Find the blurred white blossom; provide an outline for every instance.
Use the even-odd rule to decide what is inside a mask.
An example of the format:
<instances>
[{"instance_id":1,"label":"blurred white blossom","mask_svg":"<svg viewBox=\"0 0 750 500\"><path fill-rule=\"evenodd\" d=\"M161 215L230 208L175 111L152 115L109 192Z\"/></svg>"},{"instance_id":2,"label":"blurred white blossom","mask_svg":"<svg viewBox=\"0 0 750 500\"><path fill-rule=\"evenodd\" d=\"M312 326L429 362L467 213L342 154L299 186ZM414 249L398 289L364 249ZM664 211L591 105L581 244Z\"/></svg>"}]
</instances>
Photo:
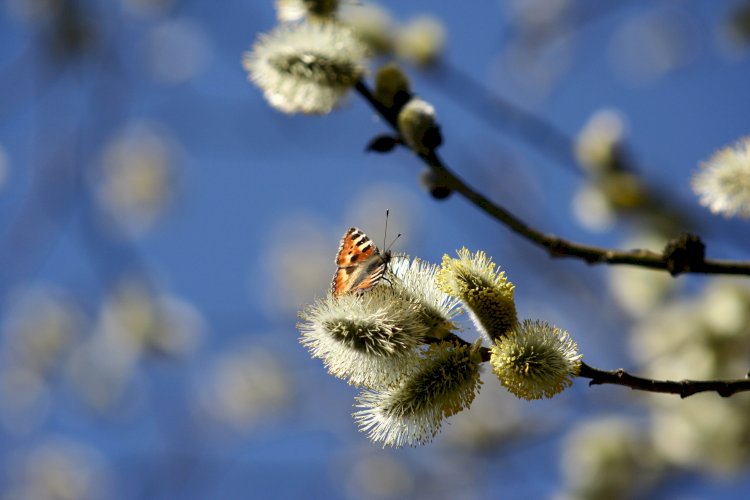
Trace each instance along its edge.
<instances>
[{"instance_id":1,"label":"blurred white blossom","mask_svg":"<svg viewBox=\"0 0 750 500\"><path fill-rule=\"evenodd\" d=\"M510 26L508 32L511 38L504 44L505 48L493 64L493 75L496 85L506 86L512 84L512 89L531 105L542 106L550 93L568 72L573 60L574 48L569 37L556 35L566 32L572 24L574 3L569 0L510 0L500 3L506 11Z\"/></svg>"},{"instance_id":2,"label":"blurred white blossom","mask_svg":"<svg viewBox=\"0 0 750 500\"><path fill-rule=\"evenodd\" d=\"M634 318L642 317L659 306L679 287L680 283L666 273L647 269L638 268L631 266L609 266L607 270L608 275L607 280L612 297L620 308ZM648 234L644 233L631 237L618 246L622 248L648 249L658 251L667 243L665 237L655 234Z\"/></svg>"},{"instance_id":3,"label":"blurred white blossom","mask_svg":"<svg viewBox=\"0 0 750 500\"><path fill-rule=\"evenodd\" d=\"M122 401L129 388L138 358L129 343L124 343L109 335L100 333L96 333L92 338L79 345L72 353L67 362L66 373L68 380L78 397L88 406L95 411L101 413L109 413Z\"/></svg>"},{"instance_id":4,"label":"blurred white blossom","mask_svg":"<svg viewBox=\"0 0 750 500\"><path fill-rule=\"evenodd\" d=\"M733 147L728 147L716 153L706 162L701 165L701 170L695 174L692 180L693 191L700 197L700 203L708 208L712 213L721 214L727 217L738 216L744 218L750 218L750 136L739 140Z\"/></svg>"},{"instance_id":5,"label":"blurred white blossom","mask_svg":"<svg viewBox=\"0 0 750 500\"><path fill-rule=\"evenodd\" d=\"M635 325L631 342L633 355L644 363L646 375L665 380L687 378L696 379L739 378L745 373L750 362L750 299L750 290L734 281L717 280L702 291L698 297L678 299L661 307Z\"/></svg>"},{"instance_id":6,"label":"blurred white blossom","mask_svg":"<svg viewBox=\"0 0 750 500\"><path fill-rule=\"evenodd\" d=\"M3 327L8 344L8 351L14 362L22 364L44 376L50 373L53 368L59 365L64 356L81 335L86 326L83 313L66 293L53 287L44 285L35 285L16 292L9 308Z\"/></svg>"},{"instance_id":7,"label":"blurred white blossom","mask_svg":"<svg viewBox=\"0 0 750 500\"><path fill-rule=\"evenodd\" d=\"M747 416L750 411L750 404L740 398L719 399L712 394L702 394L683 400L673 398L656 401L652 419L651 438L656 451L663 460L681 467L702 470L721 476L735 475L745 468L750 457L750 423Z\"/></svg>"},{"instance_id":8,"label":"blurred white blossom","mask_svg":"<svg viewBox=\"0 0 750 500\"><path fill-rule=\"evenodd\" d=\"M588 500L636 498L654 484L659 477L663 465L654 454L647 435L634 424L623 418L615 417L607 417L580 423L566 436L563 454L560 461L564 478L565 488L561 498Z\"/></svg>"},{"instance_id":9,"label":"blurred white blossom","mask_svg":"<svg viewBox=\"0 0 750 500\"><path fill-rule=\"evenodd\" d=\"M112 338L114 342L124 347L125 343L135 352L152 352L160 354L178 356L190 354L200 339L204 329L204 322L199 312L189 303L160 291L153 290L146 284L135 279L125 280L116 287L103 308L99 328L102 335Z\"/></svg>"},{"instance_id":10,"label":"blurred white blossom","mask_svg":"<svg viewBox=\"0 0 750 500\"><path fill-rule=\"evenodd\" d=\"M586 183L579 187L575 193L571 203L573 213L578 222L584 227L590 231L603 232L611 229L616 221L616 216L606 195L596 184Z\"/></svg>"},{"instance_id":11,"label":"blurred white blossom","mask_svg":"<svg viewBox=\"0 0 750 500\"><path fill-rule=\"evenodd\" d=\"M270 33L261 35L251 50L244 55L243 64L251 80L260 87L270 105L284 113L327 114L340 104L348 91L364 73L366 49L349 29L340 24L331 22L306 22L301 24L286 24L278 26Z\"/></svg>"},{"instance_id":12,"label":"blurred white blossom","mask_svg":"<svg viewBox=\"0 0 750 500\"><path fill-rule=\"evenodd\" d=\"M112 494L111 471L102 454L91 446L65 438L48 438L26 451L17 451L10 459L9 467L10 483L2 497L8 500L97 500L108 497Z\"/></svg>"},{"instance_id":13,"label":"blurred white blossom","mask_svg":"<svg viewBox=\"0 0 750 500\"><path fill-rule=\"evenodd\" d=\"M291 212L276 219L269 233L263 238L264 246L258 267L254 266L250 269L247 281L252 300L257 300L269 314L285 317L299 311L310 299L327 291L330 287L331 278L336 268L334 262L338 235L334 235L329 225L317 217L305 212ZM297 239L305 242L305 258L301 260L298 246L289 244L289 234L294 234ZM258 275L262 277L259 283Z\"/></svg>"},{"instance_id":14,"label":"blurred white blossom","mask_svg":"<svg viewBox=\"0 0 750 500\"><path fill-rule=\"evenodd\" d=\"M92 177L101 207L121 227L133 235L141 235L155 223L172 200L175 188L176 174L177 147L170 135L162 127L146 122L135 122L111 139L104 149L99 163L92 173Z\"/></svg>"},{"instance_id":15,"label":"blurred white blossom","mask_svg":"<svg viewBox=\"0 0 750 500\"><path fill-rule=\"evenodd\" d=\"M140 361L147 355L167 356L180 358L191 354L200 340L205 327L202 317L193 306L173 296L155 290L135 277L124 280L113 288L102 306L98 320L90 337L78 346L68 362L67 373L74 388L85 401L98 411L111 411L126 394Z\"/></svg>"},{"instance_id":16,"label":"blurred white blossom","mask_svg":"<svg viewBox=\"0 0 750 500\"><path fill-rule=\"evenodd\" d=\"M699 46L696 40L700 39L700 28L690 11L675 4L659 9L642 12L632 16L620 25L613 33L608 49L610 64L613 70L627 82L643 85L653 83L669 73L686 65L694 59Z\"/></svg>"},{"instance_id":17,"label":"blurred white blossom","mask_svg":"<svg viewBox=\"0 0 750 500\"><path fill-rule=\"evenodd\" d=\"M591 115L576 137L575 142L575 154L580 164L592 173L605 171L613 167L621 148L625 137L626 129L624 117L620 112L614 109L604 108Z\"/></svg>"},{"instance_id":18,"label":"blurred white blossom","mask_svg":"<svg viewBox=\"0 0 750 500\"><path fill-rule=\"evenodd\" d=\"M429 66L437 62L441 56L445 45L446 33L443 24L439 19L429 16L421 16L398 28L395 39L395 52L401 58L418 66Z\"/></svg>"},{"instance_id":19,"label":"blurred white blossom","mask_svg":"<svg viewBox=\"0 0 750 500\"><path fill-rule=\"evenodd\" d=\"M737 337L743 338L746 331L750 335L750 288L740 280L719 279L710 281L703 290L699 304L701 316L706 326L718 336ZM750 345L750 338L747 344Z\"/></svg>"},{"instance_id":20,"label":"blurred white blossom","mask_svg":"<svg viewBox=\"0 0 750 500\"><path fill-rule=\"evenodd\" d=\"M717 278L708 283L697 296L678 298L654 310L638 322L633 330L631 339L632 353L643 366L639 371L648 377L673 380L690 379L706 380L743 378L750 364L750 289L743 281L724 278ZM698 394L686 399L667 398L662 395L647 395L652 423L650 433L654 448L663 461L679 467L703 470L723 475L739 472L750 459L750 421L747 417L750 407L746 398L719 398L714 394Z\"/></svg>"},{"instance_id":21,"label":"blurred white blossom","mask_svg":"<svg viewBox=\"0 0 750 500\"><path fill-rule=\"evenodd\" d=\"M365 45L372 54L388 54L393 51L394 37L396 26L390 14L381 6L370 3L366 4L360 3L353 3L349 5L344 5L341 14L341 21L351 28L356 37Z\"/></svg>"},{"instance_id":22,"label":"blurred white blossom","mask_svg":"<svg viewBox=\"0 0 750 500\"><path fill-rule=\"evenodd\" d=\"M207 372L203 374L199 383L198 400L201 410L214 419L218 423L238 429L250 428L263 419L275 415L288 404L291 390L291 381L283 364L277 355L264 347L249 345L244 345L219 354L213 361Z\"/></svg>"}]
</instances>

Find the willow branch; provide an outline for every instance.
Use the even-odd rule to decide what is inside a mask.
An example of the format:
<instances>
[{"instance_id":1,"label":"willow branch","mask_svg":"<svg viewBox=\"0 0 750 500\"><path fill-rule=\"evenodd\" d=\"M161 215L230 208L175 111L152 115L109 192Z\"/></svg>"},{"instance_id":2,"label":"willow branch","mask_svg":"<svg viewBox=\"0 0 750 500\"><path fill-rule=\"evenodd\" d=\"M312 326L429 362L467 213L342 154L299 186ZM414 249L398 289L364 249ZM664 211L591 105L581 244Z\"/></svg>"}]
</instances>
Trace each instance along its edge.
<instances>
[{"instance_id":1,"label":"willow branch","mask_svg":"<svg viewBox=\"0 0 750 500\"><path fill-rule=\"evenodd\" d=\"M460 194L474 205L523 238L545 249L553 257L562 257L579 259L589 264L630 265L646 268L667 271L674 275L684 273L750 275L750 262L714 259L706 259L701 255L688 258L678 258L669 252L656 252L648 250L636 249L625 251L587 245L570 241L549 233L542 232L529 225L500 205L492 201L471 187L449 169L434 150L424 153L416 153L426 165L438 174L445 186ZM389 124L398 134L397 115L393 110L384 106L377 100L364 82L360 81L354 86L361 95Z\"/></svg>"},{"instance_id":2,"label":"willow branch","mask_svg":"<svg viewBox=\"0 0 750 500\"><path fill-rule=\"evenodd\" d=\"M729 397L736 393L750 391L750 372L744 379L703 381L686 379L677 381L663 380L653 380L632 375L621 369L610 371L601 370L582 363L579 376L591 379L588 386L607 384L621 385L636 390L658 393L676 394L683 398L702 392L715 392L723 397Z\"/></svg>"}]
</instances>

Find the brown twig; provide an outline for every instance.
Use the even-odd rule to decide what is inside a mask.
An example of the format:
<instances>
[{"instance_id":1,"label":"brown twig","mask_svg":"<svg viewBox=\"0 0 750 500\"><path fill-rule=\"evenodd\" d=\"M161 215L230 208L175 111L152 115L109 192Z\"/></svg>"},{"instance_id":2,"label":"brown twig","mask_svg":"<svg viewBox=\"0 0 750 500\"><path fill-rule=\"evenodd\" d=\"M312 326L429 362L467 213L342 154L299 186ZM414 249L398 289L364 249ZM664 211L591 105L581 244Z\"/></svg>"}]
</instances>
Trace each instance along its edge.
<instances>
[{"instance_id":1,"label":"brown twig","mask_svg":"<svg viewBox=\"0 0 750 500\"><path fill-rule=\"evenodd\" d=\"M424 163L437 173L446 186L459 193L476 206L520 236L546 249L551 257L564 257L582 260L589 264L622 264L667 271L674 275L682 273L718 274L750 275L750 262L700 258L675 262L668 254L640 249L625 251L592 246L569 241L552 234L542 232L527 224L503 207L492 201L472 188L449 169L434 150L424 153L417 153ZM364 99L398 132L396 111L381 105L364 82L360 81L354 86Z\"/></svg>"},{"instance_id":2,"label":"brown twig","mask_svg":"<svg viewBox=\"0 0 750 500\"><path fill-rule=\"evenodd\" d=\"M601 370L582 363L579 376L591 379L589 385L613 384L629 387L634 390L644 391L657 393L678 394L682 399L701 392L715 392L723 397L729 397L736 393L750 391L750 372L745 379L704 381L694 380L682 380L678 381L662 380L653 380L635 376L628 373L623 369L608 371Z\"/></svg>"}]
</instances>

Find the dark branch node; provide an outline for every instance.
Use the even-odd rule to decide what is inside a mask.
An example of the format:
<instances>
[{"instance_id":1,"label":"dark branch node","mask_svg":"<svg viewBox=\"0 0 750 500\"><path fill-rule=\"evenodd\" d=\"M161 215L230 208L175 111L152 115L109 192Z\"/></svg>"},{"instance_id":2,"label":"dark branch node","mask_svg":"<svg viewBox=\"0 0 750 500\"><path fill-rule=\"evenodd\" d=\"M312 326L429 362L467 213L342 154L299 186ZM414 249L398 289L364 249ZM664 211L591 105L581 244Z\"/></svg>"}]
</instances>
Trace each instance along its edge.
<instances>
[{"instance_id":1,"label":"dark branch node","mask_svg":"<svg viewBox=\"0 0 750 500\"><path fill-rule=\"evenodd\" d=\"M695 271L701 269L705 264L705 244L701 241L700 237L694 234L685 234L668 242L664 249L663 255L667 270L673 277L683 272Z\"/></svg>"}]
</instances>

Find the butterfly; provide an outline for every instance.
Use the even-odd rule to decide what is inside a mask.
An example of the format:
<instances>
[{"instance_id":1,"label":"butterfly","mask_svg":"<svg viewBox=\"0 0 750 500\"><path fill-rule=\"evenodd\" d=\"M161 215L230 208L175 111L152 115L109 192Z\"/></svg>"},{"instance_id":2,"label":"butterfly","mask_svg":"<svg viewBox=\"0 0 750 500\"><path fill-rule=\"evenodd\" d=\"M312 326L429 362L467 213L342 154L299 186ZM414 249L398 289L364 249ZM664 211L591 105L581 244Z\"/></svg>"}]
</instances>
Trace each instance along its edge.
<instances>
[{"instance_id":1,"label":"butterfly","mask_svg":"<svg viewBox=\"0 0 750 500\"><path fill-rule=\"evenodd\" d=\"M331 284L331 293L336 296L352 292L360 292L376 286L383 277L391 258L390 250L381 253L373 242L359 228L353 227L347 230L341 239L335 262L338 267Z\"/></svg>"}]
</instances>

